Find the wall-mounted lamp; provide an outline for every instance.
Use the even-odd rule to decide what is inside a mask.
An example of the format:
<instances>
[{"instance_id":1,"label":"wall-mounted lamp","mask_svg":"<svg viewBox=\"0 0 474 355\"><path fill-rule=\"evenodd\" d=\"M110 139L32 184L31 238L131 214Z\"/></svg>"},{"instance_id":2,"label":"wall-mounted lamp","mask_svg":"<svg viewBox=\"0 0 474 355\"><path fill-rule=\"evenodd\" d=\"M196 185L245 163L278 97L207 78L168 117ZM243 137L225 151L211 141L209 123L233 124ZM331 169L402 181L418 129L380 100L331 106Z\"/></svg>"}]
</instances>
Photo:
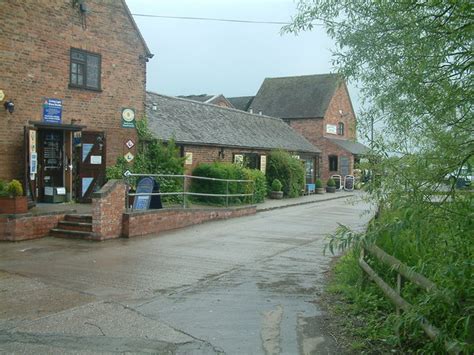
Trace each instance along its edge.
<instances>
[{"instance_id":1,"label":"wall-mounted lamp","mask_svg":"<svg viewBox=\"0 0 474 355\"><path fill-rule=\"evenodd\" d=\"M6 102L5 100L4 106L6 110L12 114L14 111L14 106L15 106L13 102L13 100L7 100Z\"/></svg>"},{"instance_id":2,"label":"wall-mounted lamp","mask_svg":"<svg viewBox=\"0 0 474 355\"><path fill-rule=\"evenodd\" d=\"M222 147L218 153L219 158L224 159L224 148Z\"/></svg>"}]
</instances>

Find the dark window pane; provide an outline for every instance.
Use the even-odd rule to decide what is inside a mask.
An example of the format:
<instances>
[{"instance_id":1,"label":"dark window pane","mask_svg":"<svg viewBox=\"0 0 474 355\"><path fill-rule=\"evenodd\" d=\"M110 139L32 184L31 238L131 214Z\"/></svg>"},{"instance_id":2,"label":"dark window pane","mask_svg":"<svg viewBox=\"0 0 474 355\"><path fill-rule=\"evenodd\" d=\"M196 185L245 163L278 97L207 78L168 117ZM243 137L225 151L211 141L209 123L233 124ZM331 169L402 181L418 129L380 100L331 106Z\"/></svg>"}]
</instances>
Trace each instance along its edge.
<instances>
[{"instance_id":1,"label":"dark window pane","mask_svg":"<svg viewBox=\"0 0 474 355\"><path fill-rule=\"evenodd\" d=\"M74 60L80 61L84 61L86 60L86 56L85 54L78 51L71 51L71 58Z\"/></svg>"},{"instance_id":2,"label":"dark window pane","mask_svg":"<svg viewBox=\"0 0 474 355\"><path fill-rule=\"evenodd\" d=\"M89 87L99 89L99 57L91 55L88 55L87 58L87 87Z\"/></svg>"},{"instance_id":3,"label":"dark window pane","mask_svg":"<svg viewBox=\"0 0 474 355\"><path fill-rule=\"evenodd\" d=\"M77 85L78 85L82 86L84 83L83 75L78 75L77 78Z\"/></svg>"},{"instance_id":4,"label":"dark window pane","mask_svg":"<svg viewBox=\"0 0 474 355\"><path fill-rule=\"evenodd\" d=\"M77 85L77 74L72 73L71 76L71 84Z\"/></svg>"},{"instance_id":5,"label":"dark window pane","mask_svg":"<svg viewBox=\"0 0 474 355\"><path fill-rule=\"evenodd\" d=\"M73 62L72 64L71 62L71 72L73 73L77 73L77 64Z\"/></svg>"}]
</instances>

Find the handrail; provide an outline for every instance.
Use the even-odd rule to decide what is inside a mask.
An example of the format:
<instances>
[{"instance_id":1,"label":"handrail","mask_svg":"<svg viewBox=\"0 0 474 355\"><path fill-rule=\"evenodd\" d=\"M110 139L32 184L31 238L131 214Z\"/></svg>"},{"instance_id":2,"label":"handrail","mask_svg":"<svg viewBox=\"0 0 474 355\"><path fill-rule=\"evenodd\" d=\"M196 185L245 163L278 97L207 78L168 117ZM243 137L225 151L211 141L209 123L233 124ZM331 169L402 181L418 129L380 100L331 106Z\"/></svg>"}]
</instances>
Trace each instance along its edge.
<instances>
[{"instance_id":1,"label":"handrail","mask_svg":"<svg viewBox=\"0 0 474 355\"><path fill-rule=\"evenodd\" d=\"M375 282L388 299L394 303L397 309L397 314L400 310L407 311L413 307L413 306L400 296L402 284L402 280L401 276L414 283L427 291L437 291L438 289L434 283L422 275L412 270L405 264L393 256L388 254L380 248L375 245L366 245L362 247L360 257L358 263L362 270L368 275L371 280ZM380 277L365 261L365 252L367 252L392 269L397 272L397 290L395 290ZM425 318L421 316L419 321L422 328L432 341L437 341L440 335L440 331L434 326L429 323ZM459 351L453 343L445 341L444 345L447 352L457 354Z\"/></svg>"},{"instance_id":2,"label":"handrail","mask_svg":"<svg viewBox=\"0 0 474 355\"><path fill-rule=\"evenodd\" d=\"M130 178L137 177L148 177L171 178L178 178L183 179L183 190L174 192L161 192L139 193L130 193L128 187L126 194L126 206L127 210L130 209L130 196L183 196L183 208L186 208L186 196L221 197L225 197L225 205L228 206L230 197L252 197L252 204L255 199L255 180L224 179L187 175L161 174L140 174L128 173L124 175L124 179L127 186L130 186ZM191 192L187 191L187 179L193 179L224 182L226 183L226 194L215 194ZM252 193L229 194L229 183L252 183L253 186Z\"/></svg>"}]
</instances>

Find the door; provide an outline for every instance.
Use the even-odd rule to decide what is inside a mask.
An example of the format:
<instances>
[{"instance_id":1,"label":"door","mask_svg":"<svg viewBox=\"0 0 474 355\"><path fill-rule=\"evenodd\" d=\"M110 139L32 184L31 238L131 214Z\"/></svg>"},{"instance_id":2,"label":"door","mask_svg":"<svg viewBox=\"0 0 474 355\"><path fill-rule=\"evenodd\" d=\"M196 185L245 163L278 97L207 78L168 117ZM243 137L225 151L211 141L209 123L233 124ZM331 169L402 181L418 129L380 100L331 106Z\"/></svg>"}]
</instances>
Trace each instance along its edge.
<instances>
[{"instance_id":1,"label":"door","mask_svg":"<svg viewBox=\"0 0 474 355\"><path fill-rule=\"evenodd\" d=\"M90 203L92 193L99 190L105 182L106 141L104 132L88 131L83 131L81 137L81 143L78 149L78 161L76 185L76 197L79 202L86 203Z\"/></svg>"},{"instance_id":2,"label":"door","mask_svg":"<svg viewBox=\"0 0 474 355\"><path fill-rule=\"evenodd\" d=\"M61 130L46 130L40 129L38 132L38 176L37 180L38 192L38 199L41 201L51 201L54 194L54 188L64 188L64 132Z\"/></svg>"}]
</instances>

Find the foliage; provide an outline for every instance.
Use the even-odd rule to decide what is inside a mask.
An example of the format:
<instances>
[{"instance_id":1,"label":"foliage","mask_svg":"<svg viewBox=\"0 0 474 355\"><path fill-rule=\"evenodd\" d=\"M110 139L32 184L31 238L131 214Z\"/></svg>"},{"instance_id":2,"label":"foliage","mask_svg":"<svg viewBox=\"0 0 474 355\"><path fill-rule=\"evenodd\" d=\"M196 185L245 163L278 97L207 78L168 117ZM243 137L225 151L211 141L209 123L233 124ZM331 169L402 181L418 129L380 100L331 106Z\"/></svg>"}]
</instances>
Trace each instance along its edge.
<instances>
[{"instance_id":1,"label":"foliage","mask_svg":"<svg viewBox=\"0 0 474 355\"><path fill-rule=\"evenodd\" d=\"M329 178L327 182L327 186L330 187L335 187L336 185L335 180L333 178Z\"/></svg>"},{"instance_id":2,"label":"foliage","mask_svg":"<svg viewBox=\"0 0 474 355\"><path fill-rule=\"evenodd\" d=\"M196 202L222 205L227 204L258 203L263 201L266 194L266 181L263 173L258 170L244 168L238 165L227 163L215 162L213 163L203 163L198 165L192 172L192 176L198 176L217 179L238 180L252 180L254 183L244 182L234 182L218 181L199 179L192 179L191 184L191 191L196 193L217 194L250 194L254 193L254 196L229 197L230 198L223 197L203 196L193 197Z\"/></svg>"},{"instance_id":3,"label":"foliage","mask_svg":"<svg viewBox=\"0 0 474 355\"><path fill-rule=\"evenodd\" d=\"M315 184L315 188L323 188L323 184L321 179L316 179Z\"/></svg>"},{"instance_id":4,"label":"foliage","mask_svg":"<svg viewBox=\"0 0 474 355\"><path fill-rule=\"evenodd\" d=\"M133 164L128 164L123 157L119 157L116 164L114 166L107 168L106 173L107 179L122 179L124 171L128 170L133 173L142 174L182 175L184 172L184 162L185 158L180 157L179 149L173 139L166 143L160 141L154 138L148 127L146 118L137 121L137 131L139 139L137 152ZM183 178L155 177L155 179L160 185L160 192L178 192L183 190ZM182 196L167 196L162 198L163 201L181 202ZM133 188L137 183L133 177L130 182Z\"/></svg>"},{"instance_id":5,"label":"foliage","mask_svg":"<svg viewBox=\"0 0 474 355\"><path fill-rule=\"evenodd\" d=\"M278 179L282 184L282 190L285 196L292 197L296 197L301 195L304 189L305 173L304 167L299 160L294 158L287 152L281 150L277 150L271 152L268 156L266 174L268 186L270 186L274 179Z\"/></svg>"},{"instance_id":6,"label":"foliage","mask_svg":"<svg viewBox=\"0 0 474 355\"><path fill-rule=\"evenodd\" d=\"M6 181L0 180L0 197L4 197L8 196L7 185Z\"/></svg>"},{"instance_id":7,"label":"foliage","mask_svg":"<svg viewBox=\"0 0 474 355\"><path fill-rule=\"evenodd\" d=\"M283 31L296 32L313 28L315 21L322 23L338 46L333 58L341 77L359 82L365 107L359 115L359 127L366 137L370 136L370 127L380 121L383 131L375 134L372 144L373 152L368 169L372 175L366 186L372 200L380 208L380 218L376 218L365 235L342 229L331 239L330 248L348 248L364 243L375 243L436 283L446 297L421 291L411 286L406 287L404 296L414 305L414 311L395 318L400 330L401 346L423 352L444 352L443 344L429 342L416 325L419 315L423 315L437 326L446 339L455 340L464 352L473 353L474 291L472 281L474 238L472 238L473 202L472 192L455 189L455 179L447 184L445 175L474 163L473 90L472 70L474 57L472 52L473 4L470 0L446 1L423 1L308 0L299 2L297 15L291 25ZM386 278L390 274L374 262L374 267Z\"/></svg>"},{"instance_id":8,"label":"foliage","mask_svg":"<svg viewBox=\"0 0 474 355\"><path fill-rule=\"evenodd\" d=\"M282 190L282 184L279 179L274 179L271 185L272 192L273 191L277 191L278 192Z\"/></svg>"},{"instance_id":9,"label":"foliage","mask_svg":"<svg viewBox=\"0 0 474 355\"><path fill-rule=\"evenodd\" d=\"M14 179L8 183L4 182L5 181L0 180L0 197L11 197L22 196L23 194L23 188L21 184L18 180Z\"/></svg>"}]
</instances>

